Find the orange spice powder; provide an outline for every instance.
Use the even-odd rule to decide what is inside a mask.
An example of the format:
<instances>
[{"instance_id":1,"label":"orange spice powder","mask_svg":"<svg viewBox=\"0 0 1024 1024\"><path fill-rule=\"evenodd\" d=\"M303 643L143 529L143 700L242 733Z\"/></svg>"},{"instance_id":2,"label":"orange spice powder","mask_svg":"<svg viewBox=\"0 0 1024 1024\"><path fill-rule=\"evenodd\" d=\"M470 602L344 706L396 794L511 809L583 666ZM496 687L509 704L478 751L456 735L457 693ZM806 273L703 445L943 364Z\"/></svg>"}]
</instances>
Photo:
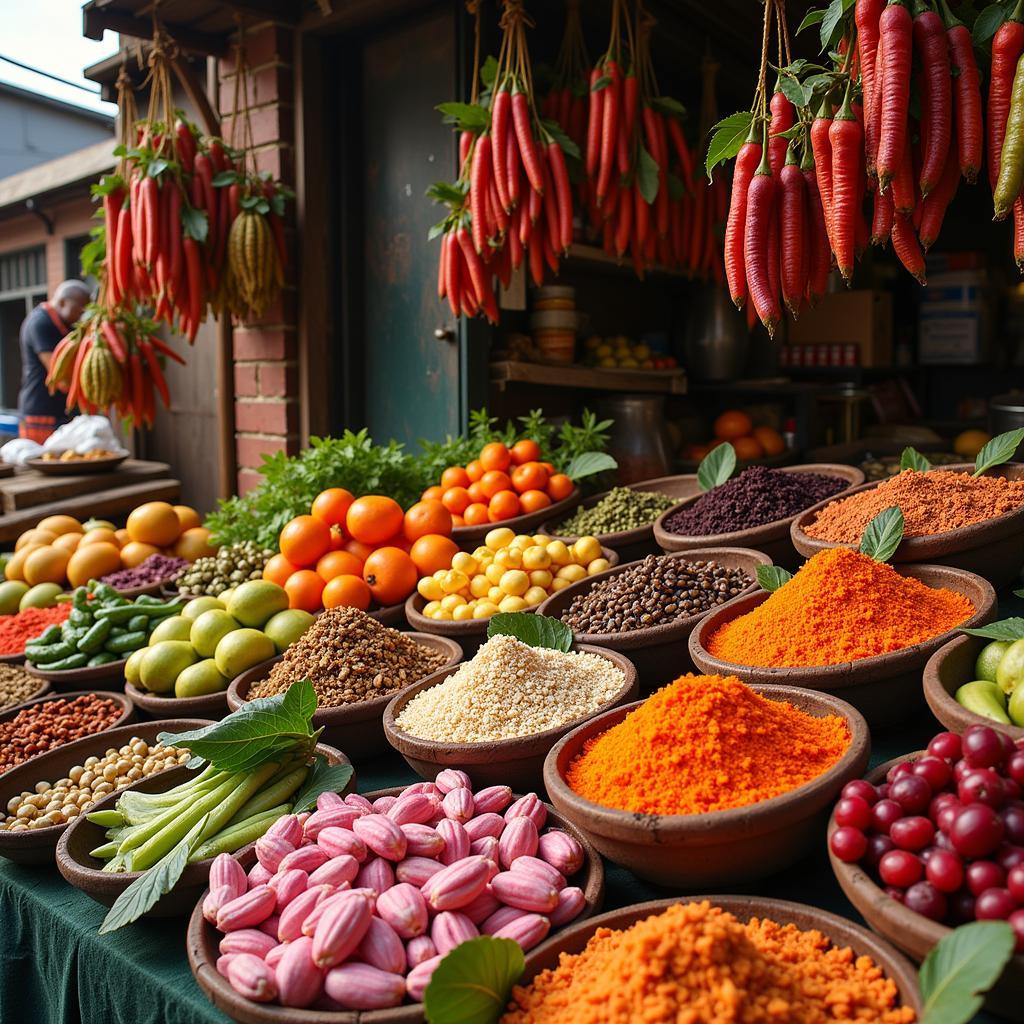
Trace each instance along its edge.
<instances>
[{"instance_id":1,"label":"orange spice powder","mask_svg":"<svg viewBox=\"0 0 1024 1024\"><path fill-rule=\"evenodd\" d=\"M716 657L736 665L775 667L801 667L833 665L896 651L930 640L960 625L976 611L970 599L954 591L930 587L860 553L842 548L823 550L807 561L797 574L752 611L721 626L708 638L708 651Z\"/></svg>"},{"instance_id":2,"label":"orange spice powder","mask_svg":"<svg viewBox=\"0 0 1024 1024\"><path fill-rule=\"evenodd\" d=\"M865 528L874 517L889 507L900 507L904 517L904 536L913 537L943 533L998 517L1024 506L1024 481L1011 481L999 476L974 477L969 474L935 470L924 472L907 470L875 487L835 501L826 506L803 531L810 537L831 542L858 543Z\"/></svg>"},{"instance_id":3,"label":"orange spice powder","mask_svg":"<svg viewBox=\"0 0 1024 1024\"><path fill-rule=\"evenodd\" d=\"M581 954L561 954L558 967L539 973L528 986L517 986L500 1024L661 1024L905 1024L915 1021L913 1009L899 1005L898 988L868 956L856 957L850 949L835 947L821 932L754 918L745 923L707 902L675 905L624 930L598 929Z\"/></svg>"},{"instance_id":4,"label":"orange spice powder","mask_svg":"<svg viewBox=\"0 0 1024 1024\"><path fill-rule=\"evenodd\" d=\"M753 804L788 792L818 777L842 757L851 739L847 725L839 716L814 717L786 703L761 697L735 677L685 675L655 693L617 725L587 741L580 755L570 764L565 780L578 795L603 806L646 814L673 815L718 811Z\"/></svg>"}]
</instances>

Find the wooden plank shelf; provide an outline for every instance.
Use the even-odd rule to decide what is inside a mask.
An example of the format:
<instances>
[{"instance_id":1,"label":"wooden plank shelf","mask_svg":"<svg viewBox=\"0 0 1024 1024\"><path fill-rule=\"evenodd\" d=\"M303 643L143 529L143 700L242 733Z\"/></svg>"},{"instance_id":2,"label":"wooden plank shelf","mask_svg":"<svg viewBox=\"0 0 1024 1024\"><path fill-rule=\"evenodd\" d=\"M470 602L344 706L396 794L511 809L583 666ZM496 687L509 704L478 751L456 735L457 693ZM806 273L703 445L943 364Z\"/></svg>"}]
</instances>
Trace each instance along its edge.
<instances>
[{"instance_id":1,"label":"wooden plank shelf","mask_svg":"<svg viewBox=\"0 0 1024 1024\"><path fill-rule=\"evenodd\" d=\"M49 476L29 467L20 471L13 477L0 482L0 503L5 514L36 506L83 497L141 483L170 477L170 467L167 463L129 459L114 470L104 473L86 473L63 476Z\"/></svg>"},{"instance_id":2,"label":"wooden plank shelf","mask_svg":"<svg viewBox=\"0 0 1024 1024\"><path fill-rule=\"evenodd\" d=\"M687 378L684 370L610 369L577 365L555 365L516 361L499 361L490 363L490 380L502 390L510 384L528 384L539 386L586 389L598 391L647 392L671 394L685 394L687 390Z\"/></svg>"},{"instance_id":3,"label":"wooden plank shelf","mask_svg":"<svg viewBox=\"0 0 1024 1024\"><path fill-rule=\"evenodd\" d=\"M570 248L566 258L568 266L609 272L629 276L640 282L628 256L620 259L608 254L600 246L584 243L574 243ZM645 270L645 277L672 278L684 281L686 275L680 271L656 265Z\"/></svg>"}]
</instances>

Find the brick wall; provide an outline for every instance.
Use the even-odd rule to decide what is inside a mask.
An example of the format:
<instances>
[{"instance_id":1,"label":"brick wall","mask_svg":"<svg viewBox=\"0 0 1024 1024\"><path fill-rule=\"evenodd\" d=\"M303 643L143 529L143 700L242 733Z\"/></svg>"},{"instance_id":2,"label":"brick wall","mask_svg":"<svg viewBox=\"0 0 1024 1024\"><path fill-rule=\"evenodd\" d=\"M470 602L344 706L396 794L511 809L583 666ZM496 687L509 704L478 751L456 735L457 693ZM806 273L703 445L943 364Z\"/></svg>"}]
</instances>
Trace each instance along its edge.
<instances>
[{"instance_id":1,"label":"brick wall","mask_svg":"<svg viewBox=\"0 0 1024 1024\"><path fill-rule=\"evenodd\" d=\"M236 325L234 333L234 380L238 493L244 493L261 479L255 471L263 454L284 451L292 454L299 449L299 430L295 250L291 222L286 232L291 253L285 289L280 300L258 322ZM268 170L288 184L294 185L294 119L292 66L293 29L267 21L246 28L246 55L251 70L249 94L240 93L240 106L250 112L257 170ZM219 104L224 138L232 142L235 66L233 56L220 62ZM235 136L240 144L244 128L240 122Z\"/></svg>"},{"instance_id":2,"label":"brick wall","mask_svg":"<svg viewBox=\"0 0 1024 1024\"><path fill-rule=\"evenodd\" d=\"M83 184L81 196L44 207L53 225L53 234L47 234L44 223L37 217L29 213L3 221L0 225L0 254L19 251L41 245L45 246L46 274L46 290L50 295L56 286L67 277L65 262L65 239L86 235L96 222L92 218L95 207L88 194L88 186Z\"/></svg>"}]
</instances>

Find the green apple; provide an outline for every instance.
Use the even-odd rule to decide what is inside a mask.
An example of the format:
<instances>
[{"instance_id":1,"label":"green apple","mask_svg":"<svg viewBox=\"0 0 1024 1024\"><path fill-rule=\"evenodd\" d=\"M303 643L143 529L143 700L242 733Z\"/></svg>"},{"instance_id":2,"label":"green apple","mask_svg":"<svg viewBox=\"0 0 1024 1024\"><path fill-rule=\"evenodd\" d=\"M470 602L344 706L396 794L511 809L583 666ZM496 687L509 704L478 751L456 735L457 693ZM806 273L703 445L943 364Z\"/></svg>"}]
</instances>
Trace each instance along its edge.
<instances>
[{"instance_id":1,"label":"green apple","mask_svg":"<svg viewBox=\"0 0 1024 1024\"><path fill-rule=\"evenodd\" d=\"M1004 656L1012 645L1013 641L1000 641L996 640L986 644L979 654L975 664L975 670L974 675L976 680L987 680L996 682L998 667Z\"/></svg>"},{"instance_id":2,"label":"green apple","mask_svg":"<svg viewBox=\"0 0 1024 1024\"><path fill-rule=\"evenodd\" d=\"M1005 694L1011 694L1024 677L1024 639L1013 642L1000 660L996 674L996 681Z\"/></svg>"}]
</instances>

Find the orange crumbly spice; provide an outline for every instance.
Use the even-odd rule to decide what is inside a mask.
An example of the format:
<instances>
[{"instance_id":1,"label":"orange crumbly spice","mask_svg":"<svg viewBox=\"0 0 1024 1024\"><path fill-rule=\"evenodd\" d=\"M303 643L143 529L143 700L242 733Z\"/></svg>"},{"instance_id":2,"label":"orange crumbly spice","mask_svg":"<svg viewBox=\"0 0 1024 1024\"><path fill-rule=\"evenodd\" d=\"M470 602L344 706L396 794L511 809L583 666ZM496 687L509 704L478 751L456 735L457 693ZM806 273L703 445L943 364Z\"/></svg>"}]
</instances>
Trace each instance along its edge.
<instances>
[{"instance_id":1,"label":"orange crumbly spice","mask_svg":"<svg viewBox=\"0 0 1024 1024\"><path fill-rule=\"evenodd\" d=\"M581 954L561 954L558 968L541 972L528 986L517 986L500 1024L732 1024L907 1024L915 1020L914 1010L900 1005L896 984L867 956L856 957L850 949L834 947L821 932L754 918L745 923L707 902L675 905L624 930L598 929Z\"/></svg>"},{"instance_id":2,"label":"orange crumbly spice","mask_svg":"<svg viewBox=\"0 0 1024 1024\"><path fill-rule=\"evenodd\" d=\"M974 477L969 474L935 470L926 472L907 470L875 487L832 502L817 514L815 520L803 529L808 536L832 542L858 543L867 524L883 510L896 505L903 512L906 537L940 534L1001 516L1024 506L1024 481L1013 481L997 476Z\"/></svg>"},{"instance_id":3,"label":"orange crumbly spice","mask_svg":"<svg viewBox=\"0 0 1024 1024\"><path fill-rule=\"evenodd\" d=\"M833 665L897 651L928 641L962 624L976 612L971 600L952 590L928 587L861 553L843 548L823 550L806 562L796 575L750 612L723 625L710 636L707 646L711 655L736 665L774 667L804 667Z\"/></svg>"},{"instance_id":4,"label":"orange crumbly spice","mask_svg":"<svg viewBox=\"0 0 1024 1024\"><path fill-rule=\"evenodd\" d=\"M842 757L852 739L845 721L835 716L814 717L782 701L767 700L733 677L685 675L658 691L617 725L588 740L565 774L569 786L579 795L602 806L639 813L666 815L697 814L749 805L784 794L818 777Z\"/></svg>"}]
</instances>

